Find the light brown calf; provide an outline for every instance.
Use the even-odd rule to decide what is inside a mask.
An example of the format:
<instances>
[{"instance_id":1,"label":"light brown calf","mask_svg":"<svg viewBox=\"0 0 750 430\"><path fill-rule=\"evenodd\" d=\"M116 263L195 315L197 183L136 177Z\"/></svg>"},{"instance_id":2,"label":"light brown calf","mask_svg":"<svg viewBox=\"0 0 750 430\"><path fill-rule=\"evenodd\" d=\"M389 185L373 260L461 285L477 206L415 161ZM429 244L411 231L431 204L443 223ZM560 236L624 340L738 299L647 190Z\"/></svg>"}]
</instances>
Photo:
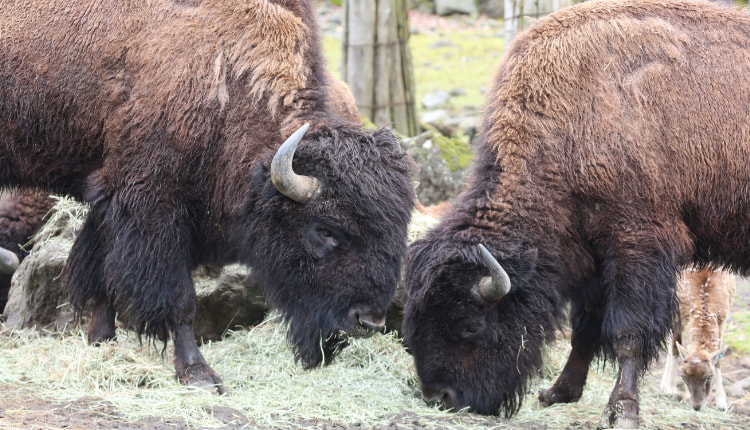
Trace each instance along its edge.
<instances>
[{"instance_id":1,"label":"light brown calf","mask_svg":"<svg viewBox=\"0 0 750 430\"><path fill-rule=\"evenodd\" d=\"M677 375L683 380L691 399L694 410L704 410L711 391L715 387L715 404L718 409L725 410L727 405L719 362L726 349L722 344L723 333L735 293L735 281L733 275L726 272L706 269L699 270L690 268L683 272L678 284L678 297L680 301L680 320L676 324L660 387L664 393L683 398L677 387Z\"/></svg>"}]
</instances>

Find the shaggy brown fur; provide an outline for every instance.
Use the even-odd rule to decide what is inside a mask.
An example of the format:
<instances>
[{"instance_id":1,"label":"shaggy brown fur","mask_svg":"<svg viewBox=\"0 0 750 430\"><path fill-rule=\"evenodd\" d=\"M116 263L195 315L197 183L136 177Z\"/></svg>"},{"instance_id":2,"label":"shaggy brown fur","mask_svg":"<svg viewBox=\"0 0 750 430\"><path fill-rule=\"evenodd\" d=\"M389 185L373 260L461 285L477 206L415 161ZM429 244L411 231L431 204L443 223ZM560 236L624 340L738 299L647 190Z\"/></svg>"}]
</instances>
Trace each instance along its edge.
<instances>
[{"instance_id":1,"label":"shaggy brown fur","mask_svg":"<svg viewBox=\"0 0 750 430\"><path fill-rule=\"evenodd\" d=\"M187 384L224 386L197 349L191 328L196 301L189 270L197 264L239 261L251 266L266 289L268 301L280 309L289 325L290 346L306 368L329 362L346 343L346 333L356 334L379 328L397 282L406 244L406 229L413 204L412 163L389 130L365 131L343 96L331 101L327 93L341 90L323 63L312 0L158 0L57 2L37 0L22 3L0 0L0 161L0 185L37 187L90 202L91 210L71 252L65 271L72 302L78 309L94 304L88 339L94 343L114 337L114 311L125 313L142 334L174 339L176 375ZM277 188L270 175L271 160L282 142L304 123L312 124L294 152L294 171L321 186L305 199L295 199Z\"/></svg>"},{"instance_id":2,"label":"shaggy brown fur","mask_svg":"<svg viewBox=\"0 0 750 430\"><path fill-rule=\"evenodd\" d=\"M718 409L726 410L727 406L719 360L727 349L722 342L725 326L730 312L736 289L734 276L727 272L691 268L684 271L678 283L677 294L680 304L680 318L676 324L669 350L661 383L662 390L677 397L681 397L677 387L678 374L684 381L694 409L699 410L704 409L713 388L716 393L715 402Z\"/></svg>"},{"instance_id":3,"label":"shaggy brown fur","mask_svg":"<svg viewBox=\"0 0 750 430\"><path fill-rule=\"evenodd\" d=\"M602 419L602 426L633 427L638 423L638 379L661 351L677 310L675 287L678 268L691 262L726 266L747 273L750 269L750 130L747 118L750 102L750 17L747 13L701 1L659 0L589 1L543 18L517 37L509 47L488 94L473 180L440 225L411 247L407 262L404 334L412 349L425 396L459 409L466 406L483 413L516 412L531 376L542 362L541 346L553 336L570 301L573 351L556 385L540 394L542 404L578 401L594 356L610 357L621 369ZM511 278L511 291L497 302L478 302L471 289L487 272L478 244L484 244Z\"/></svg>"}]
</instances>

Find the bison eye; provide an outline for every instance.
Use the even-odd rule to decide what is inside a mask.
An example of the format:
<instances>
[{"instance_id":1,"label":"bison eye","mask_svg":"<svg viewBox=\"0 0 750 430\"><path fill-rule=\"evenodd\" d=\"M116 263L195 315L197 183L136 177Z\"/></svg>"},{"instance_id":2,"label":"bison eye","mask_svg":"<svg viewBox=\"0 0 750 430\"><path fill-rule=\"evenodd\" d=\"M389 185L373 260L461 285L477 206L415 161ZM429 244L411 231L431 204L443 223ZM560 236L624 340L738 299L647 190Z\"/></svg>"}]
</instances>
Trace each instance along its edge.
<instances>
[{"instance_id":1,"label":"bison eye","mask_svg":"<svg viewBox=\"0 0 750 430\"><path fill-rule=\"evenodd\" d=\"M486 324L483 318L468 318L456 324L456 331L459 337L468 340L475 340L483 334L486 329Z\"/></svg>"},{"instance_id":2,"label":"bison eye","mask_svg":"<svg viewBox=\"0 0 750 430\"><path fill-rule=\"evenodd\" d=\"M327 229L323 228L319 228L317 232L319 237L322 242L332 247L336 247L338 245L338 241L334 238L331 232Z\"/></svg>"},{"instance_id":3,"label":"bison eye","mask_svg":"<svg viewBox=\"0 0 750 430\"><path fill-rule=\"evenodd\" d=\"M322 258L341 246L346 248L348 242L346 234L339 230L333 227L328 223L317 221L313 221L305 227L304 236L305 240L304 242L307 249L315 258Z\"/></svg>"}]
</instances>

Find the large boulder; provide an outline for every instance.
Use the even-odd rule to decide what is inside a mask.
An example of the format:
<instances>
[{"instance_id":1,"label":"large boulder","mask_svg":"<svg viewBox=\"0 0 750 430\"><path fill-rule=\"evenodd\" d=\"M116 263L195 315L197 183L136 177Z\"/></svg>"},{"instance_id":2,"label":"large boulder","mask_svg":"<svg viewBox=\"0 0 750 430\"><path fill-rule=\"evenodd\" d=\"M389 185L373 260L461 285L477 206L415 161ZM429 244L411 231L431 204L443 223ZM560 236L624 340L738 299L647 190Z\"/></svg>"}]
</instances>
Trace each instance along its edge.
<instances>
[{"instance_id":1,"label":"large boulder","mask_svg":"<svg viewBox=\"0 0 750 430\"><path fill-rule=\"evenodd\" d=\"M8 299L3 313L7 327L15 329L35 327L55 331L63 331L76 327L72 309L67 303L63 289L62 270L72 242L62 237L55 237L45 242L43 246L34 249L21 263L12 278Z\"/></svg>"},{"instance_id":2,"label":"large boulder","mask_svg":"<svg viewBox=\"0 0 750 430\"><path fill-rule=\"evenodd\" d=\"M33 327L57 331L63 331L76 328L77 323L64 293L62 271L70 250L87 211L86 206L63 198L53 209L51 219L35 237L32 251L23 261L13 275L7 303L3 312L6 327L16 329ZM218 340L227 330L239 327L246 327L259 323L264 317L266 310L264 295L257 283L253 281L249 269L240 265L214 267L198 267L193 273L197 296L197 310L194 322L196 340ZM122 325L127 326L127 321L119 321Z\"/></svg>"},{"instance_id":3,"label":"large boulder","mask_svg":"<svg viewBox=\"0 0 750 430\"><path fill-rule=\"evenodd\" d=\"M458 13L465 14L477 14L478 12L477 6L475 0L435 0L435 13L442 16Z\"/></svg>"},{"instance_id":4,"label":"large boulder","mask_svg":"<svg viewBox=\"0 0 750 430\"><path fill-rule=\"evenodd\" d=\"M418 200L425 205L434 205L444 201L452 200L463 189L471 168L473 157L472 149L466 139L444 136L436 130L426 132L418 136L411 138L402 139L401 143L403 148L412 156L419 168L414 180L418 183L416 190Z\"/></svg>"},{"instance_id":5,"label":"large boulder","mask_svg":"<svg viewBox=\"0 0 750 430\"><path fill-rule=\"evenodd\" d=\"M503 17L504 11L504 4L505 0L480 0L480 9L482 13L486 14L489 18L497 19Z\"/></svg>"}]
</instances>

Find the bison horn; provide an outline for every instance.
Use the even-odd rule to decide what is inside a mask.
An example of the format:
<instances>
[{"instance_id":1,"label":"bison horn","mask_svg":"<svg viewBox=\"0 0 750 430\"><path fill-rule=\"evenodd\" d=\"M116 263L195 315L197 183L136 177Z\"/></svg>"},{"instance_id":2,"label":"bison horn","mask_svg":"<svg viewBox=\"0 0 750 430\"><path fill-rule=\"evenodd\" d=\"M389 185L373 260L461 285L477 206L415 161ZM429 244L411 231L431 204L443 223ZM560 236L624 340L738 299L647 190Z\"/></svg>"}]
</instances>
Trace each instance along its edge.
<instances>
[{"instance_id":1,"label":"bison horn","mask_svg":"<svg viewBox=\"0 0 750 430\"><path fill-rule=\"evenodd\" d=\"M303 136L309 127L309 124L304 124L285 141L278 150L273 159L271 165L271 179L276 189L284 195L300 203L305 203L311 199L318 191L320 187L319 180L311 176L298 175L293 170L292 164L295 151Z\"/></svg>"},{"instance_id":2,"label":"bison horn","mask_svg":"<svg viewBox=\"0 0 750 430\"><path fill-rule=\"evenodd\" d=\"M478 247L485 263L489 269L491 276L483 277L480 281L474 288L475 293L488 302L495 302L499 300L509 292L511 287L510 279L505 271L502 267L487 249L480 243Z\"/></svg>"},{"instance_id":3,"label":"bison horn","mask_svg":"<svg viewBox=\"0 0 750 430\"><path fill-rule=\"evenodd\" d=\"M9 275L13 273L19 264L19 260L18 256L14 253L4 248L0 248L0 274L4 274Z\"/></svg>"}]
</instances>

